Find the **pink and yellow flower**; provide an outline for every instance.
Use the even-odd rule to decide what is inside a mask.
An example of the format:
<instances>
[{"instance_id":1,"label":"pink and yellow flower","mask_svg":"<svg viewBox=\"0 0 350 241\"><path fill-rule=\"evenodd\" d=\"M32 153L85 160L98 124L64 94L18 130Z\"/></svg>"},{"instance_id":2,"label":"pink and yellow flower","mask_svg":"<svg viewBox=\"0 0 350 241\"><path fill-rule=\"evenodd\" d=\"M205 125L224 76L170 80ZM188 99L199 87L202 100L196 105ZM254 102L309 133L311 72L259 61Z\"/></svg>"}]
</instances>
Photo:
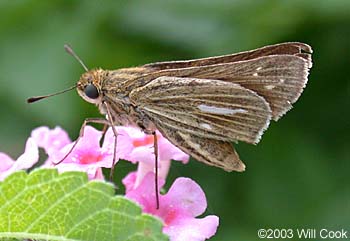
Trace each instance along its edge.
<instances>
[{"instance_id":1,"label":"pink and yellow flower","mask_svg":"<svg viewBox=\"0 0 350 241\"><path fill-rule=\"evenodd\" d=\"M212 237L216 232L219 222L219 218L214 215L210 215L203 218L195 218L205 212L207 205L205 194L198 184L189 178L185 178L181 177L176 179L168 191L165 195L159 195L160 208L156 210L156 199L154 187L154 173L150 172L145 176L139 186L133 189L133 182L135 182L135 171L126 176L123 180L123 182L126 188L126 197L131 199L140 204L144 212L157 216L162 220L164 225L163 232L169 235L171 241L201 241ZM159 180L160 187L164 186L164 179Z\"/></svg>"},{"instance_id":2,"label":"pink and yellow flower","mask_svg":"<svg viewBox=\"0 0 350 241\"><path fill-rule=\"evenodd\" d=\"M48 156L48 158L43 167L56 167L60 172L69 171L85 171L88 175L89 179L103 179L101 167L111 168L113 159L113 153L109 147L111 143L104 142L101 148L100 141L103 133L90 126L85 126L83 137L78 142L76 146L72 149L72 148L75 143L70 140L67 133L59 127L51 130L46 127L41 127L33 130L31 136L37 142L38 146L44 149ZM59 162L65 157L67 152L72 151L60 164L56 165Z\"/></svg>"}]
</instances>

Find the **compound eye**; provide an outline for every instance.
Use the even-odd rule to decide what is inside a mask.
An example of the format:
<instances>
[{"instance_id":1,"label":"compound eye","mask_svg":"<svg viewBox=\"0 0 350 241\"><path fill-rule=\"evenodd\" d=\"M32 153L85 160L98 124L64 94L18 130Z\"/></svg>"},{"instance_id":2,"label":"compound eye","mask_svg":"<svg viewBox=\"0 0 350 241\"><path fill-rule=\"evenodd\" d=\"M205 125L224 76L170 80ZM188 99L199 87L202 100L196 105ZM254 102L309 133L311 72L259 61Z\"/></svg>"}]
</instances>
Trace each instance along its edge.
<instances>
[{"instance_id":1,"label":"compound eye","mask_svg":"<svg viewBox=\"0 0 350 241\"><path fill-rule=\"evenodd\" d=\"M84 91L85 95L90 98L93 99L95 99L99 97L99 93L96 87L92 84L89 84L85 87Z\"/></svg>"}]
</instances>

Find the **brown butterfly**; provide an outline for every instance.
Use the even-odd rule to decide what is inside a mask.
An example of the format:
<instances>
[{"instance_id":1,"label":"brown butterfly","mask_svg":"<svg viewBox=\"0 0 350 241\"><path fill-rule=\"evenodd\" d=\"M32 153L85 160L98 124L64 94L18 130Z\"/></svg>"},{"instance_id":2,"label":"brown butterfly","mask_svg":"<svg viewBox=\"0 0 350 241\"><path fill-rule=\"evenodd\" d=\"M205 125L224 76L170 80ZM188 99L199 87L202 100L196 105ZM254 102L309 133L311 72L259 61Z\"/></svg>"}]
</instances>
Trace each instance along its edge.
<instances>
[{"instance_id":1,"label":"brown butterfly","mask_svg":"<svg viewBox=\"0 0 350 241\"><path fill-rule=\"evenodd\" d=\"M312 48L305 43L289 42L264 47L254 50L228 55L184 61L173 61L148 64L138 67L110 70L96 69L88 70L79 58L70 47L65 46L66 50L75 57L82 64L86 71L76 85L60 93L76 88L80 96L86 101L96 105L103 116L107 114L107 119L87 119L84 123L83 127L89 122L103 123L112 126L119 125L136 126L148 134L154 134L156 129L173 144L196 159L206 164L219 167L227 171L242 171L246 168L231 143L235 141L240 141L257 144L272 119L276 121L291 108L293 103L297 101L307 82L309 70L312 65L311 58ZM30 97L27 102L33 102L49 96Z\"/></svg>"}]
</instances>

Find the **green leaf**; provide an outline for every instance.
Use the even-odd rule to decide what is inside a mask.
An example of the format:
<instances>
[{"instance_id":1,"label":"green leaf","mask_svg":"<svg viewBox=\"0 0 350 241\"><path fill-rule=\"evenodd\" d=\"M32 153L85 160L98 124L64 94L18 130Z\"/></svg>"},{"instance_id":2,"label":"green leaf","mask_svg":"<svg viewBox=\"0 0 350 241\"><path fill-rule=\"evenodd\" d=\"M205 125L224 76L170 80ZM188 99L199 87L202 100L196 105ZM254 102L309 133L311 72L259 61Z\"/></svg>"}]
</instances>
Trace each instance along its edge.
<instances>
[{"instance_id":1,"label":"green leaf","mask_svg":"<svg viewBox=\"0 0 350 241\"><path fill-rule=\"evenodd\" d=\"M114 196L114 189L112 185L102 181L88 181L86 174L81 172L67 172L60 174L54 169L37 169L28 175L24 172L16 172L0 183L0 240L16 239L49 240L87 240L91 241L142 240L169 240L162 232L162 226L161 221L152 216L141 213L141 208L131 201L120 196Z\"/></svg>"}]
</instances>

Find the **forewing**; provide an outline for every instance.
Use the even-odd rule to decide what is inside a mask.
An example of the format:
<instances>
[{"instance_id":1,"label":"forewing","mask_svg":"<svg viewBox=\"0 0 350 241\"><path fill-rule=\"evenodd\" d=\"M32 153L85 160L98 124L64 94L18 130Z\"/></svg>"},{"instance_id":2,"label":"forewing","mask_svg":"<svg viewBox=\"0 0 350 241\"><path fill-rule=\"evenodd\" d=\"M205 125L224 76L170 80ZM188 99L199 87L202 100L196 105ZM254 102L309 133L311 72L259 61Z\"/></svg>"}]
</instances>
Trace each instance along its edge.
<instances>
[{"instance_id":1,"label":"forewing","mask_svg":"<svg viewBox=\"0 0 350 241\"><path fill-rule=\"evenodd\" d=\"M166 138L172 143L183 151L190 154L195 159L208 165L215 166L223 169L227 171L245 171L245 166L239 157L237 153L230 142L215 140L194 135L171 128L170 128L162 123L158 123L157 128L163 135Z\"/></svg>"},{"instance_id":2,"label":"forewing","mask_svg":"<svg viewBox=\"0 0 350 241\"><path fill-rule=\"evenodd\" d=\"M148 64L142 67L157 69L155 70L173 69L193 67L212 65L225 63L229 63L253 59L265 56L274 55L299 55L305 53L311 53L312 51L311 47L307 44L295 42L289 42L267 46L253 50L227 55L211 57L198 59L181 61L174 61L160 62Z\"/></svg>"},{"instance_id":3,"label":"forewing","mask_svg":"<svg viewBox=\"0 0 350 241\"><path fill-rule=\"evenodd\" d=\"M143 78L138 82L142 85L150 82L155 78L161 76L166 76L189 77L203 79L215 79L238 84L248 89L252 90L264 98L270 105L272 112L272 119L277 120L291 108L293 103L297 101L303 90L307 82L308 73L311 66L311 58L309 54L300 54L296 55L271 55L254 59L243 61L196 67L192 67L180 69L175 69L163 70Z\"/></svg>"},{"instance_id":4,"label":"forewing","mask_svg":"<svg viewBox=\"0 0 350 241\"><path fill-rule=\"evenodd\" d=\"M190 135L204 138L225 141L231 141L236 140L251 143L257 143L263 132L268 126L271 116L271 111L267 102L253 91L245 88L237 84L216 80L170 77L164 76L156 79L144 86L136 89L131 92L129 96L132 103L149 117L157 127L161 124L165 128L175 129Z\"/></svg>"}]
</instances>

